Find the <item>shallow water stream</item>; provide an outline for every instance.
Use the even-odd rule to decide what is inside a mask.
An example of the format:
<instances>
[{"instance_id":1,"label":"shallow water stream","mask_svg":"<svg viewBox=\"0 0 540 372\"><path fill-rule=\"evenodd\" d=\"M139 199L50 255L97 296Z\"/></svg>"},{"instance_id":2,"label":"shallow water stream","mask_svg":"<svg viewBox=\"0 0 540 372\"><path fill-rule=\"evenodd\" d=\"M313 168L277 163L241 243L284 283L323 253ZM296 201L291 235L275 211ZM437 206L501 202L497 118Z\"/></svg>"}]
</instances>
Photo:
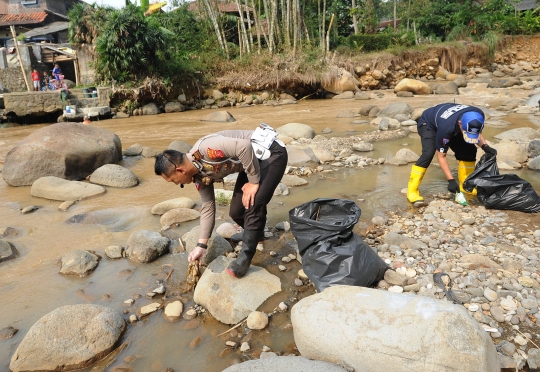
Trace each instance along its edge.
<instances>
[{"instance_id":1,"label":"shallow water stream","mask_svg":"<svg viewBox=\"0 0 540 372\"><path fill-rule=\"evenodd\" d=\"M30 327L42 316L62 305L81 303L94 303L110 307L120 312L127 310L126 319L139 308L151 302L144 295L157 287L156 280L163 280L173 267L173 272L166 285L169 289L184 281L187 262L185 253L164 256L149 264L138 265L126 260L108 260L102 251L109 245L124 245L132 232L141 229L160 231L159 217L149 213L152 206L159 202L181 196L187 196L199 201L195 186L188 185L183 190L153 174L153 158L125 158L122 164L132 170L140 178L140 185L131 189L108 188L104 195L80 202L64 213L57 210L60 203L30 196L30 187L11 188L0 177L0 227L11 226L19 231L18 237L8 239L20 253L18 258L0 264L0 329L11 325L20 331L11 339L0 341L0 370L8 370L10 357ZM135 371L160 371L167 366L177 371L220 371L234 362L258 357L264 344L282 353L294 352L293 331L288 325L290 312L274 315L267 330L246 335L241 327L231 334L213 337L229 328L208 316L191 321L167 322L160 311L127 328L124 341L129 343L110 367L130 367ZM203 123L198 120L211 111L203 110L96 122L92 124L110 130L119 135L124 149L136 143L162 150L176 138L192 143L205 134L225 129L252 129L261 122L277 127L290 122L308 123L319 134L326 127L333 129L329 136L346 136L374 130L373 126L352 124L353 119L335 119L339 109L359 108L368 103L381 107L397 100L390 91L384 91L386 97L369 101L307 100L294 105L270 107L229 108L229 112L237 119L236 123ZM371 217L389 210L407 210L409 206L400 190L406 187L410 166L377 166L364 169L343 168L334 173L312 175L307 186L290 189L290 196L274 197L269 206L269 226L287 219L288 212L292 207L318 197L337 197L355 199L362 210L362 220L370 221ZM283 290L262 304L261 311L271 312L280 302L302 297L313 292L312 288L294 288L292 283L301 265L295 261L287 265L287 272L280 274L277 264L281 257L291 252L282 241L272 240L265 243L265 251L257 253L254 263L260 264L281 278ZM84 278L59 275L57 262L62 255L74 249L93 250L103 257L94 273ZM498 105L499 97L524 97L529 94L519 89L496 90L479 88L463 92L456 100L461 103ZM368 156L389 158L405 145L419 154L421 150L418 134L412 134L404 139L375 143L375 150ZM43 125L37 125L0 129L0 163L14 144ZM513 124L508 128L487 127L484 133L488 140L501 131L522 126L540 127L539 117L515 114L500 118ZM437 166L431 166L420 188L424 195L446 191L446 181ZM398 99L415 107L426 107L455 98L432 96ZM97 211L99 224L67 224L67 220L74 215ZM251 350L244 356L237 350L225 349L225 340L239 341L250 338ZM540 173L520 169L516 173L540 190ZM18 203L21 208L37 204L43 208L24 216L9 203ZM229 220L227 207L219 207L217 224ZM180 229L187 232L199 222L182 224ZM184 310L193 304L189 294L184 296ZM136 298L134 306L124 305L123 300ZM280 254L277 259L269 256L270 249Z\"/></svg>"}]
</instances>

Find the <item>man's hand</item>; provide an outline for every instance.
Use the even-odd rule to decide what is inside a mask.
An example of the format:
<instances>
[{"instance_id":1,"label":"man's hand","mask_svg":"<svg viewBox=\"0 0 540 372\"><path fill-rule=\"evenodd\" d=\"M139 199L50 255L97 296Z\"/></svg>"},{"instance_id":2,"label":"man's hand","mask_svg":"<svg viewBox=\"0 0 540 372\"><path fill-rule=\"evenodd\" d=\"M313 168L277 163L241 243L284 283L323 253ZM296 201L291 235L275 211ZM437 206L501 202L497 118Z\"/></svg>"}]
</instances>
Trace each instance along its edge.
<instances>
[{"instance_id":1,"label":"man's hand","mask_svg":"<svg viewBox=\"0 0 540 372\"><path fill-rule=\"evenodd\" d=\"M202 263L202 258L206 252L206 249L197 246L194 250L189 253L188 257L188 261L190 262L194 261L198 261L199 265L203 264Z\"/></svg>"},{"instance_id":2,"label":"man's hand","mask_svg":"<svg viewBox=\"0 0 540 372\"><path fill-rule=\"evenodd\" d=\"M259 184L246 183L242 188L243 193L242 200L242 204L244 205L245 209L249 209L250 207L254 205L254 199L259 187Z\"/></svg>"},{"instance_id":3,"label":"man's hand","mask_svg":"<svg viewBox=\"0 0 540 372\"><path fill-rule=\"evenodd\" d=\"M457 193L459 190L459 186L455 179L450 179L452 180L448 180L448 191L449 191L453 193Z\"/></svg>"},{"instance_id":4,"label":"man's hand","mask_svg":"<svg viewBox=\"0 0 540 372\"><path fill-rule=\"evenodd\" d=\"M496 156L497 154L497 150L493 148L486 144L485 143L482 147L482 150L486 153L491 154Z\"/></svg>"}]
</instances>

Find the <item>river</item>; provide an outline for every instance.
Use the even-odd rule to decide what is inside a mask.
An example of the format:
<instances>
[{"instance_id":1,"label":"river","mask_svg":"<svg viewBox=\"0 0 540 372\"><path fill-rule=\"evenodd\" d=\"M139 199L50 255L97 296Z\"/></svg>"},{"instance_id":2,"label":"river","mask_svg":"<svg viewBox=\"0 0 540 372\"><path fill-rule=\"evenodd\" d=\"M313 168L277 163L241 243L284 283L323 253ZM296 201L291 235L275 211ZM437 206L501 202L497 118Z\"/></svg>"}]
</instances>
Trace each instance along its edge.
<instances>
[{"instance_id":1,"label":"river","mask_svg":"<svg viewBox=\"0 0 540 372\"><path fill-rule=\"evenodd\" d=\"M140 185L131 189L108 188L105 195L80 202L64 213L57 210L59 203L30 196L30 187L10 187L0 178L0 227L10 226L19 230L22 236L9 239L20 253L18 258L0 264L0 295L2 299L0 329L11 326L20 330L14 337L0 342L0 370L8 370L11 356L28 330L39 318L58 307L68 304L93 303L111 307L119 312L130 311L125 317L151 301L145 298L146 293L157 287L156 280L164 278L172 266L175 270L168 282L170 287L184 280L187 263L185 253L164 256L149 264L139 265L126 260L108 260L102 251L109 245L124 245L132 232L139 229L160 230L159 217L150 213L151 207L159 202L181 196L187 196L199 201L195 188L190 185L183 190L153 174L153 158L125 158L121 164L131 169L140 178ZM199 320L168 323L160 311L129 327L124 339L129 345L119 355L111 367L125 367L134 371L160 371L167 366L177 371L220 371L233 363L257 357L264 344L283 354L295 352L292 328L288 327L290 312L274 315L268 329L245 336L241 327L234 335L214 336L230 328L208 317ZM115 132L120 138L124 149L135 143L161 150L176 138L191 143L206 134L225 129L254 129L261 121L276 127L292 122L304 123L313 127L318 135L326 127L333 129L329 136L341 137L375 130L373 126L352 124L353 119L335 119L339 110L359 108L366 103L382 106L398 100L391 91L383 91L384 97L367 101L313 100L301 101L294 105L269 107L229 108L229 112L238 120L234 123L203 123L198 120L211 111L204 110L94 122L93 125ZM410 210L405 196L399 192L406 187L410 166L374 166L362 170L346 168L331 174L310 176L308 186L292 188L289 196L274 197L269 206L269 222L271 226L286 219L291 207L318 197L338 197L356 200L362 211L362 219L366 221L388 210ZM270 312L281 302L313 293L313 287L297 289L292 283L301 265L296 262L288 264L288 272L279 273L275 260L267 254L271 250L289 249L273 240L265 243L265 251L257 253L254 263L260 264L281 278L283 291L273 296L261 306L261 311ZM63 254L75 249L94 250L103 257L97 269L86 278L59 275L58 261ZM459 103L497 106L502 98L527 96L528 92L517 89L498 90L478 88L466 91L455 99ZM375 143L375 150L369 156L391 158L400 148L407 147L420 154L421 147L418 135L414 133L402 139ZM0 129L0 162L4 159L10 148L33 131L48 124ZM512 122L512 127L501 128L486 127L484 134L488 140L501 131L522 126L540 127L538 116L513 114L501 119ZM437 166L431 166L421 187L423 195L446 191L446 181ZM74 215L98 210L103 221L99 224L66 224L67 220ZM414 107L426 107L455 98L440 96L417 97L400 99ZM225 349L225 340L241 341L245 337L250 337L251 351L244 356L237 350ZM539 190L540 173L525 170L515 172ZM38 205L43 208L25 216L10 206L16 202L22 207ZM228 220L227 208L219 207L217 219ZM186 231L197 225L195 220L180 227ZM193 304L190 294L185 296L185 309ZM122 301L136 297L135 305L130 307Z\"/></svg>"}]
</instances>

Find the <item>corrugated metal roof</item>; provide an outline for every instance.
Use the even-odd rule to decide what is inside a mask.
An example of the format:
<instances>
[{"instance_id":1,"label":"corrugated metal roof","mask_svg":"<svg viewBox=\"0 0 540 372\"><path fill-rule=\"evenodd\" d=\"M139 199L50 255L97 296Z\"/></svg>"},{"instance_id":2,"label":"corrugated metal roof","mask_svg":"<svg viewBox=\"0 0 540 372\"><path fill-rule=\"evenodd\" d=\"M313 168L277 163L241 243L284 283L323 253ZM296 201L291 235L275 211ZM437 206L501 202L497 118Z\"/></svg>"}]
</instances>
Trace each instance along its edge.
<instances>
[{"instance_id":1,"label":"corrugated metal roof","mask_svg":"<svg viewBox=\"0 0 540 372\"><path fill-rule=\"evenodd\" d=\"M36 28L24 33L25 38L31 38L31 37L54 33L68 29L68 22L54 22L46 26Z\"/></svg>"},{"instance_id":2,"label":"corrugated metal roof","mask_svg":"<svg viewBox=\"0 0 540 372\"><path fill-rule=\"evenodd\" d=\"M538 5L536 2L536 0L524 0L519 3L516 4L516 6L517 10L521 10L519 11L526 10L535 9Z\"/></svg>"},{"instance_id":3,"label":"corrugated metal roof","mask_svg":"<svg viewBox=\"0 0 540 372\"><path fill-rule=\"evenodd\" d=\"M8 14L0 14L0 26L15 25L37 24L44 22L48 15L46 12L34 12L32 13Z\"/></svg>"}]
</instances>

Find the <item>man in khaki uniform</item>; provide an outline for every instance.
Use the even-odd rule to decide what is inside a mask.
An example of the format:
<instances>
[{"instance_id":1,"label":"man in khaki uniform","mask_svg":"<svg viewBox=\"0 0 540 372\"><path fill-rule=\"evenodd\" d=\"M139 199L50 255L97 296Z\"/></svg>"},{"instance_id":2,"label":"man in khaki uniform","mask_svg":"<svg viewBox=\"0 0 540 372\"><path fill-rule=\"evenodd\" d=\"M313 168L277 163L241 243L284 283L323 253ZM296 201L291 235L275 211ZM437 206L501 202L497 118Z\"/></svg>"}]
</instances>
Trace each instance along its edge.
<instances>
[{"instance_id":1,"label":"man in khaki uniform","mask_svg":"<svg viewBox=\"0 0 540 372\"><path fill-rule=\"evenodd\" d=\"M167 150L157 156L155 163L155 173L162 176L167 181L182 186L193 182L202 199L200 233L197 246L188 256L189 261L201 260L206 251L208 241L214 228L216 207L213 183L222 181L227 175L239 172L234 191L229 214L236 223L244 228L242 249L235 260L230 264L227 271L238 279L246 274L256 250L259 239L263 237L268 204L285 171L288 158L284 144L276 138L278 134L270 127L262 123L255 131L231 130L218 132L201 138L187 154L172 150Z\"/></svg>"}]
</instances>

